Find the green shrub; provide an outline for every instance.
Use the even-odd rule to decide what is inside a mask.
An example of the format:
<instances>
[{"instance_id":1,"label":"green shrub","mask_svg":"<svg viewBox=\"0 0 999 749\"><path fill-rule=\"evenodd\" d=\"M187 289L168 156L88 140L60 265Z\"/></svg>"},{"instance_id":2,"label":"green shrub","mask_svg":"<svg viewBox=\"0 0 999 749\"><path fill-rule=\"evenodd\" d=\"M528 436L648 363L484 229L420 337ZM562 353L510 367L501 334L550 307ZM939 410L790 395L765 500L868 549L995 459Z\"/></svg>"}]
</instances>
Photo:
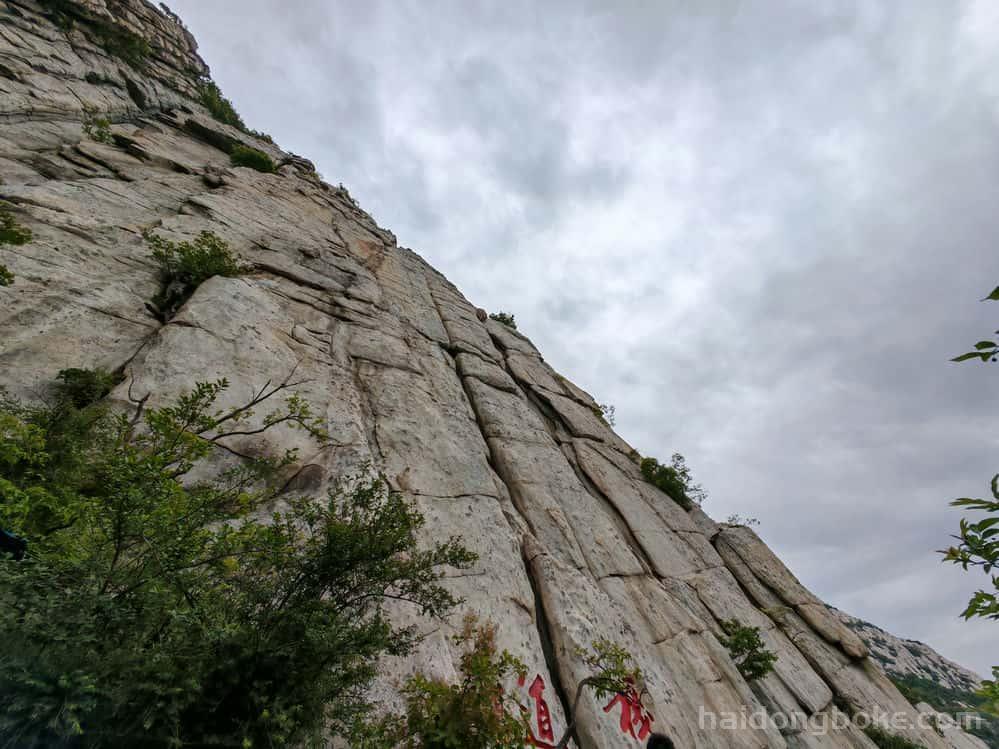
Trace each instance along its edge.
<instances>
[{"instance_id":1,"label":"green shrub","mask_svg":"<svg viewBox=\"0 0 999 749\"><path fill-rule=\"evenodd\" d=\"M259 150L242 145L236 145L230 153L231 162L233 166L242 167L247 167L263 173L274 173L276 170L276 166L270 156Z\"/></svg>"},{"instance_id":2,"label":"green shrub","mask_svg":"<svg viewBox=\"0 0 999 749\"><path fill-rule=\"evenodd\" d=\"M502 312L492 313L489 315L490 319L500 323L512 329L516 330L517 326L515 322L515 316L512 314L500 311Z\"/></svg>"},{"instance_id":3,"label":"green shrub","mask_svg":"<svg viewBox=\"0 0 999 749\"><path fill-rule=\"evenodd\" d=\"M743 625L735 619L720 621L724 635L719 638L721 644L727 648L741 675L749 682L763 677L772 672L778 656L764 647L759 628Z\"/></svg>"},{"instance_id":4,"label":"green shrub","mask_svg":"<svg viewBox=\"0 0 999 749\"><path fill-rule=\"evenodd\" d=\"M125 62L132 67L140 70L144 67L146 59L151 51L149 44L145 39L125 28L107 22L98 22L95 26L95 32L105 50L108 54Z\"/></svg>"},{"instance_id":5,"label":"green shrub","mask_svg":"<svg viewBox=\"0 0 999 749\"><path fill-rule=\"evenodd\" d=\"M110 145L115 143L110 129L111 122L106 118L93 116L88 113L83 122L83 130L84 134L96 141Z\"/></svg>"},{"instance_id":6,"label":"green shrub","mask_svg":"<svg viewBox=\"0 0 999 749\"><path fill-rule=\"evenodd\" d=\"M475 557L452 539L429 548L416 542L424 518L379 478L365 475L338 483L325 500L283 495L281 512L267 512L282 490L281 472L295 460L294 454L248 460L237 467L211 473L206 462L228 439L253 435L280 424L304 430L325 443L321 424L287 383L262 389L247 403L221 410L216 402L227 383L197 383L194 390L161 407L124 415L99 408L34 408L0 398L0 527L28 541L25 559L0 556L0 745L24 747L298 746L320 741L321 734L346 732L369 708L369 690L379 656L408 654L416 640L416 629L390 623L382 607L388 598L404 598L427 616L443 616L456 601L439 583L444 564L466 569ZM253 408L266 408L283 396L286 401L261 418L262 428L247 422Z\"/></svg>"},{"instance_id":7,"label":"green shrub","mask_svg":"<svg viewBox=\"0 0 999 749\"><path fill-rule=\"evenodd\" d=\"M684 457L678 453L674 453L668 466L659 463L657 459L649 457L641 460L640 467L644 478L665 493L686 510L691 510L695 504L699 505L704 500L706 495L700 486L693 483L689 468L686 465Z\"/></svg>"},{"instance_id":8,"label":"green shrub","mask_svg":"<svg viewBox=\"0 0 999 749\"><path fill-rule=\"evenodd\" d=\"M163 320L169 320L190 297L201 283L214 276L234 277L250 271L251 267L240 264L226 242L212 232L203 230L195 240L176 243L150 233L144 235L146 240L153 249L153 258L159 263L162 288L154 298L153 303Z\"/></svg>"},{"instance_id":9,"label":"green shrub","mask_svg":"<svg viewBox=\"0 0 999 749\"><path fill-rule=\"evenodd\" d=\"M870 725L864 729L864 733L881 749L926 749L922 745L905 738L889 732L880 726L874 725Z\"/></svg>"},{"instance_id":10,"label":"green shrub","mask_svg":"<svg viewBox=\"0 0 999 749\"><path fill-rule=\"evenodd\" d=\"M495 642L495 627L490 624L480 625L471 614L464 621L463 629L451 639L460 653L457 684L419 674L409 678L401 691L407 708L405 716L389 716L371 726L360 726L351 745L363 749L518 749L530 744L530 717L516 697L503 689L503 683L515 677L525 678L528 670L523 662L506 651L499 652ZM568 723L556 747L565 747L573 734L581 696L589 688L599 700L611 694L631 692L641 680L641 672L631 665L631 657L625 650L605 640L597 640L590 650L578 649L576 653L592 672L578 684L574 703L569 707Z\"/></svg>"},{"instance_id":11,"label":"green shrub","mask_svg":"<svg viewBox=\"0 0 999 749\"><path fill-rule=\"evenodd\" d=\"M68 402L78 409L83 409L102 399L123 379L122 375L108 372L102 368L94 369L69 368L61 370L57 376L58 382L55 389L60 398Z\"/></svg>"},{"instance_id":12,"label":"green shrub","mask_svg":"<svg viewBox=\"0 0 999 749\"><path fill-rule=\"evenodd\" d=\"M10 244L11 245L23 245L32 240L32 234L30 230L19 225L10 213L0 208L0 245Z\"/></svg>"},{"instance_id":13,"label":"green shrub","mask_svg":"<svg viewBox=\"0 0 999 749\"><path fill-rule=\"evenodd\" d=\"M68 32L75 27L77 21L81 21L92 30L98 41L108 54L125 62L134 68L141 69L151 51L148 41L127 29L107 21L81 16L78 4L72 0L39 0L42 6L56 25L64 31Z\"/></svg>"},{"instance_id":14,"label":"green shrub","mask_svg":"<svg viewBox=\"0 0 999 749\"><path fill-rule=\"evenodd\" d=\"M8 244L13 245L22 245L32 240L32 234L30 230L19 225L11 214L0 208L0 246ZM0 264L0 287L10 286L14 283L15 277L12 271L4 264Z\"/></svg>"},{"instance_id":15,"label":"green shrub","mask_svg":"<svg viewBox=\"0 0 999 749\"><path fill-rule=\"evenodd\" d=\"M199 87L200 101L210 113L214 119L243 131L246 131L246 125L230 101L224 96L216 83L209 79L201 80Z\"/></svg>"}]
</instances>

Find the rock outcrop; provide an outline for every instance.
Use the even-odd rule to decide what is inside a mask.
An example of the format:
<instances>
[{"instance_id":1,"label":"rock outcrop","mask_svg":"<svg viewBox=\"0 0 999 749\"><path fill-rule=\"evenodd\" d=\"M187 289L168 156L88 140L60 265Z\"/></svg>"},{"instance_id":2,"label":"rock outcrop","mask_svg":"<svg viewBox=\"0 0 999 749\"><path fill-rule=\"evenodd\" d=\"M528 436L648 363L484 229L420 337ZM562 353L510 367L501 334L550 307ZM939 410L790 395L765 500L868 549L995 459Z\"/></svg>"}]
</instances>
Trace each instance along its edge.
<instances>
[{"instance_id":1,"label":"rock outcrop","mask_svg":"<svg viewBox=\"0 0 999 749\"><path fill-rule=\"evenodd\" d=\"M69 23L52 9L67 3L0 0L0 195L5 209L34 234L28 245L0 247L0 259L15 275L15 284L0 289L0 383L21 398L39 397L62 368L99 366L127 376L109 398L122 403L149 393L168 400L201 380L228 377L230 402L243 402L253 389L295 373L299 393L326 417L333 445L320 451L295 432L274 428L263 438L274 451L299 446L302 459L289 486L320 493L331 478L373 463L425 513L430 537L457 535L481 556L476 568L447 580L470 609L499 624L499 641L544 679L555 725L564 726L563 699L587 673L575 650L602 636L627 646L645 673L656 726L683 747L804 747L873 748L873 743L853 725L813 733L800 726L708 728L712 715L761 712L832 720L844 712L883 710L912 720L901 732L930 749L949 747L946 737L918 725L918 715L868 657L864 643L803 586L750 529L716 524L697 508L689 513L642 479L634 450L602 420L594 398L551 369L528 338L482 315L447 279L374 222L342 189L325 185L309 163L256 136L218 122L198 103L198 82L207 71L192 37L177 20L138 0L76 0L77 17ZM213 277L164 325L147 305L158 289L157 270L142 234L150 230L175 241L209 230L224 238L255 271L239 278ZM775 672L752 684L745 682L719 641L721 620L732 618L760 627L768 647L779 655ZM446 628L436 627L413 659L387 664L379 695L391 703L394 678L417 669L447 676L455 671ZM577 735L581 747L636 747L600 702L585 701ZM234 142L263 151L279 166L273 175L231 166L226 150ZM143 60L117 59L107 33L123 28L143 41ZM86 137L81 124L93 115L110 118L111 144Z\"/></svg>"},{"instance_id":2,"label":"rock outcrop","mask_svg":"<svg viewBox=\"0 0 999 749\"><path fill-rule=\"evenodd\" d=\"M871 658L878 662L889 675L905 677L909 676L925 679L946 688L961 691L974 691L981 686L981 676L942 656L927 644L914 640L900 638L872 624L833 608L835 615L861 638L869 648Z\"/></svg>"}]
</instances>

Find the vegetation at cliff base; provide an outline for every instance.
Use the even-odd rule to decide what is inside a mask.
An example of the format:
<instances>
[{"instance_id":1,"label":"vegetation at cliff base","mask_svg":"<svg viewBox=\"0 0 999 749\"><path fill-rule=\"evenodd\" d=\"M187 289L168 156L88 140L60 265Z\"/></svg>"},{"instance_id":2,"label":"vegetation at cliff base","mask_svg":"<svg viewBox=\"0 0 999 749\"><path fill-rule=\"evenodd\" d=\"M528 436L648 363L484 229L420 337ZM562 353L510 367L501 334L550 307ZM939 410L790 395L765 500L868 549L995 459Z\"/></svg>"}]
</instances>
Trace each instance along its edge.
<instances>
[{"instance_id":1,"label":"vegetation at cliff base","mask_svg":"<svg viewBox=\"0 0 999 749\"><path fill-rule=\"evenodd\" d=\"M992 708L987 697L981 694L968 690L950 688L929 679L907 674L888 673L889 677L906 699L914 705L923 701L940 712L948 715L956 720L960 718L960 714L977 713L977 717L961 723L964 730L980 738L990 746L999 749L999 716L989 714Z\"/></svg>"},{"instance_id":2,"label":"vegetation at cliff base","mask_svg":"<svg viewBox=\"0 0 999 749\"><path fill-rule=\"evenodd\" d=\"M276 170L276 166L270 156L260 150L241 145L236 145L230 153L231 162L233 166L246 167L265 173L274 173Z\"/></svg>"},{"instance_id":3,"label":"vegetation at cliff base","mask_svg":"<svg viewBox=\"0 0 999 749\"><path fill-rule=\"evenodd\" d=\"M926 749L923 745L912 741L896 734L891 733L879 726L875 725L870 725L864 729L864 732L879 749Z\"/></svg>"},{"instance_id":4,"label":"vegetation at cliff base","mask_svg":"<svg viewBox=\"0 0 999 749\"><path fill-rule=\"evenodd\" d=\"M489 318L510 328L516 330L517 326L515 320L515 316L512 314L500 311L500 312L490 314Z\"/></svg>"},{"instance_id":5,"label":"vegetation at cliff base","mask_svg":"<svg viewBox=\"0 0 999 749\"><path fill-rule=\"evenodd\" d=\"M299 746L332 732L347 733L369 710L368 690L379 656L407 654L416 640L415 629L394 624L382 610L386 599L409 601L424 616L445 616L457 602L439 583L442 567L468 568L475 557L452 539L417 547L416 537L424 518L377 476L364 474L338 482L324 499L283 495L282 473L296 460L294 452L272 455L245 442L277 427L304 430L322 444L327 438L320 421L292 390L297 383L268 384L237 405L223 405L227 381L199 383L190 391L153 409L141 398L130 411L113 411L99 401L88 403L103 378L67 374L44 406L26 405L8 397L0 399L0 529L27 545L21 559L0 552L0 745L23 747ZM223 461L236 448L261 457Z\"/></svg>"},{"instance_id":6,"label":"vegetation at cliff base","mask_svg":"<svg viewBox=\"0 0 999 749\"><path fill-rule=\"evenodd\" d=\"M521 703L515 691L503 687L517 678L522 685L529 671L522 661L496 645L496 627L489 623L482 624L471 614L465 618L462 629L451 638L458 652L458 678L456 683L417 674L408 679L402 689L406 710L403 716L389 715L356 730L352 746L364 749L519 749L534 744L530 709ZM641 681L641 672L631 664L631 657L625 650L605 640L598 640L587 650L577 650L576 655L590 668L590 674L580 682L565 726L555 747L564 749L574 734L575 720L581 697L586 690L592 691L598 699L632 690Z\"/></svg>"},{"instance_id":7,"label":"vegetation at cliff base","mask_svg":"<svg viewBox=\"0 0 999 749\"><path fill-rule=\"evenodd\" d=\"M706 498L706 493L699 484L694 483L690 470L686 463L684 456L679 453L673 453L670 465L661 464L657 459L650 457L642 458L640 465L641 471L646 480L668 495L683 508L688 510L702 503Z\"/></svg>"},{"instance_id":8,"label":"vegetation at cliff base","mask_svg":"<svg viewBox=\"0 0 999 749\"><path fill-rule=\"evenodd\" d=\"M741 675L749 682L762 678L773 671L778 656L764 647L759 627L746 626L734 619L720 621L724 635L719 637L721 644L727 648Z\"/></svg>"},{"instance_id":9,"label":"vegetation at cliff base","mask_svg":"<svg viewBox=\"0 0 999 749\"><path fill-rule=\"evenodd\" d=\"M235 277L251 271L253 267L241 264L226 242L213 232L203 231L192 241L174 242L148 232L143 236L153 250L153 257L159 265L161 289L153 299L152 303L163 320L169 320L193 294L200 284L214 276Z\"/></svg>"}]
</instances>

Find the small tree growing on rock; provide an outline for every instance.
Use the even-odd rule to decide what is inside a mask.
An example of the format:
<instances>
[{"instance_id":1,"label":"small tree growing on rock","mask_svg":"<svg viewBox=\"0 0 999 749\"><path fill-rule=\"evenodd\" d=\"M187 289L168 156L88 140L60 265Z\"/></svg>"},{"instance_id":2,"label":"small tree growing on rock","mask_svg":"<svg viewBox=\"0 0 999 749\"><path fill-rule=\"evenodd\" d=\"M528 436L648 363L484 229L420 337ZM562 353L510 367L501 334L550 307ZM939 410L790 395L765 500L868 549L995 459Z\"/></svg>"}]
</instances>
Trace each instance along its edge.
<instances>
[{"instance_id":1,"label":"small tree growing on rock","mask_svg":"<svg viewBox=\"0 0 999 749\"><path fill-rule=\"evenodd\" d=\"M152 301L158 315L165 321L169 320L193 294L200 284L214 276L234 277L252 271L252 266L241 264L226 242L212 232L203 230L195 240L176 243L148 232L143 236L153 250L153 257L159 264L162 287Z\"/></svg>"},{"instance_id":2,"label":"small tree growing on rock","mask_svg":"<svg viewBox=\"0 0 999 749\"><path fill-rule=\"evenodd\" d=\"M510 328L516 330L517 328L514 315L510 313L500 311L500 312L490 314L489 318Z\"/></svg>"},{"instance_id":3,"label":"small tree growing on rock","mask_svg":"<svg viewBox=\"0 0 999 749\"><path fill-rule=\"evenodd\" d=\"M765 647L760 635L760 628L744 625L735 619L721 621L720 624L725 634L719 638L721 644L727 648L741 675L749 682L763 677L772 672L778 656Z\"/></svg>"},{"instance_id":4,"label":"small tree growing on rock","mask_svg":"<svg viewBox=\"0 0 999 749\"><path fill-rule=\"evenodd\" d=\"M671 458L671 464L667 466L659 463L657 459L648 457L641 460L640 467L644 478L654 485L687 510L692 509L695 504L700 505L706 498L706 493L699 484L694 483L689 468L686 464L684 456L679 453L674 453Z\"/></svg>"}]
</instances>

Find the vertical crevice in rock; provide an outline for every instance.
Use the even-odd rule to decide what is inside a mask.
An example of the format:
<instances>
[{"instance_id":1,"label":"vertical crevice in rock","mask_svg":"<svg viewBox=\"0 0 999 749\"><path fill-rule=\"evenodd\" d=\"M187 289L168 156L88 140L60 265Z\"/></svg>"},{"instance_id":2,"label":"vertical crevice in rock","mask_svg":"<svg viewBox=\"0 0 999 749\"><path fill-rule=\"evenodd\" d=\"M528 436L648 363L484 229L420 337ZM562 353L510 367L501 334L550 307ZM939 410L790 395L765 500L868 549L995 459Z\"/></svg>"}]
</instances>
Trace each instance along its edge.
<instances>
[{"instance_id":1,"label":"vertical crevice in rock","mask_svg":"<svg viewBox=\"0 0 999 749\"><path fill-rule=\"evenodd\" d=\"M638 540L626 518L614 502L597 487L584 472L574 454L574 448L570 445L563 445L563 452L585 490L598 501L612 519L631 549L642 565L647 575L656 577L654 565L650 556ZM570 450L574 455L569 455Z\"/></svg>"},{"instance_id":2,"label":"vertical crevice in rock","mask_svg":"<svg viewBox=\"0 0 999 749\"><path fill-rule=\"evenodd\" d=\"M571 712L572 700L562 680L557 656L554 648L550 622L546 612L539 585L534 575L532 564L532 560L527 557L527 548L522 548L524 567L534 596L535 614L534 618L541 644L543 654L552 682L552 687L558 698L567 721L571 719ZM572 737L579 749L586 749L578 739L578 732L574 731Z\"/></svg>"}]
</instances>

